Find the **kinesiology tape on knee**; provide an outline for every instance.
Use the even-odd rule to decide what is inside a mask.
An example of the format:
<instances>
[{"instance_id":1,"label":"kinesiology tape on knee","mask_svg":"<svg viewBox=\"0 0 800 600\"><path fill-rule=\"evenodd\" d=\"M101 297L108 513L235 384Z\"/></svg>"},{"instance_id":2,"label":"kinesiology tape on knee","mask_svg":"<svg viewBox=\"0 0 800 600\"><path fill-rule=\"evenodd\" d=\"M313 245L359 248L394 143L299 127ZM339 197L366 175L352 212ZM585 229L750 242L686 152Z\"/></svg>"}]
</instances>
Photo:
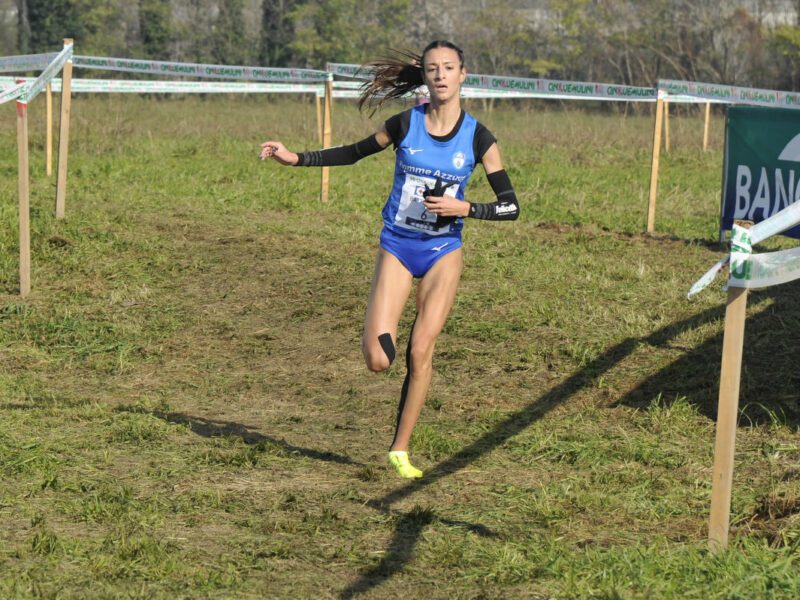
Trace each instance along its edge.
<instances>
[{"instance_id":1,"label":"kinesiology tape on knee","mask_svg":"<svg viewBox=\"0 0 800 600\"><path fill-rule=\"evenodd\" d=\"M395 346L389 333L383 333L378 336L378 340L384 352L388 358L391 366L394 360L396 355L396 351Z\"/></svg>"}]
</instances>

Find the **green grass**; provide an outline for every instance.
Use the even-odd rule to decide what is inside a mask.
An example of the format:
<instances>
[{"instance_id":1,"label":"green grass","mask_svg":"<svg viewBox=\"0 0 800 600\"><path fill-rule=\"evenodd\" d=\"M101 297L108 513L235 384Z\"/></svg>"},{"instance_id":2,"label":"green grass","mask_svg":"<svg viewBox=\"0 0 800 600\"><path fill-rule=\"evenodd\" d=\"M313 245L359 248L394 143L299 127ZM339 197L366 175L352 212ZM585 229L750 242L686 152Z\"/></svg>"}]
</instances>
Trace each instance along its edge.
<instances>
[{"instance_id":1,"label":"green grass","mask_svg":"<svg viewBox=\"0 0 800 600\"><path fill-rule=\"evenodd\" d=\"M13 106L0 111L0 357L0 598L291 598L427 596L437 598L794 598L800 595L800 436L794 334L800 327L794 284L750 295L737 444L730 551L714 556L705 551L724 299L721 281L690 302L686 290L723 252L715 243L721 165L722 117L713 117L711 151L701 152L702 120L696 108L673 116L671 152L663 153L655 236L643 236L649 178L652 116L542 103L471 111L495 133L524 211L515 223L468 222L464 231L466 266L455 307L436 346L433 386L411 446L427 477L413 484L397 480L384 464L404 371L403 358L385 375L370 375L362 365L359 340L384 198L393 172L391 151L333 172L329 204L318 203L319 172L257 162L258 143L271 136L298 150L317 146L313 103L257 98L75 98L66 221L52 217L54 181L44 177L42 107L31 106L33 294L22 300L17 294L16 138ZM334 143L362 138L388 114L360 118L350 104L336 103ZM467 197L490 199L486 178L476 171ZM413 316L410 305L399 329L401 358Z\"/></svg>"}]
</instances>

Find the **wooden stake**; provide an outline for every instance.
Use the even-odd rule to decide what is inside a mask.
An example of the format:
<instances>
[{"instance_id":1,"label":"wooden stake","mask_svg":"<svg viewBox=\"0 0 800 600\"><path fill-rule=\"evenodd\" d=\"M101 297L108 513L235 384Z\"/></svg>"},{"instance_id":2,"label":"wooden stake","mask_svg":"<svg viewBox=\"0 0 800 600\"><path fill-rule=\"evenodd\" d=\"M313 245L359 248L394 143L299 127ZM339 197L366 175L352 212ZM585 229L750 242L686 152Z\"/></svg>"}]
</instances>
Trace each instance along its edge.
<instances>
[{"instance_id":1,"label":"wooden stake","mask_svg":"<svg viewBox=\"0 0 800 600\"><path fill-rule=\"evenodd\" d=\"M315 94L316 104L316 116L318 135L318 141L321 146L323 142L323 129L321 109L321 103L319 95Z\"/></svg>"},{"instance_id":2,"label":"wooden stake","mask_svg":"<svg viewBox=\"0 0 800 600\"><path fill-rule=\"evenodd\" d=\"M669 103L665 101L664 104L664 133L665 151L668 152L670 151L670 137L669 114Z\"/></svg>"},{"instance_id":3,"label":"wooden stake","mask_svg":"<svg viewBox=\"0 0 800 600\"><path fill-rule=\"evenodd\" d=\"M651 171L646 231L650 234L654 229L656 201L658 181L658 176L660 153L662 124L664 111L663 110L664 102L660 96L657 100L652 154Z\"/></svg>"},{"instance_id":4,"label":"wooden stake","mask_svg":"<svg viewBox=\"0 0 800 600\"><path fill-rule=\"evenodd\" d=\"M747 288L729 287L726 311L720 379L720 384L715 447L709 527L709 547L712 552L718 552L727 548L728 540L736 429L737 425L740 379L747 300Z\"/></svg>"},{"instance_id":5,"label":"wooden stake","mask_svg":"<svg viewBox=\"0 0 800 600\"><path fill-rule=\"evenodd\" d=\"M60 120L58 167L57 178L56 207L55 211L57 219L63 219L65 215L65 206L67 171L71 99L72 59L64 64L62 75L61 109ZM64 39L64 46L72 44L72 39Z\"/></svg>"},{"instance_id":6,"label":"wooden stake","mask_svg":"<svg viewBox=\"0 0 800 600\"><path fill-rule=\"evenodd\" d=\"M52 175L52 157L53 131L52 94L51 83L48 82L46 86L46 176L49 177Z\"/></svg>"},{"instance_id":7,"label":"wooden stake","mask_svg":"<svg viewBox=\"0 0 800 600\"><path fill-rule=\"evenodd\" d=\"M708 147L708 143L710 122L711 106L711 102L705 104L704 132L703 137L703 151L707 151Z\"/></svg>"},{"instance_id":8,"label":"wooden stake","mask_svg":"<svg viewBox=\"0 0 800 600\"><path fill-rule=\"evenodd\" d=\"M19 252L20 296L25 297L30 293L31 287L30 271L31 267L30 248L30 215L29 190L28 124L27 119L28 107L27 102L16 102L17 121L18 163L19 227Z\"/></svg>"},{"instance_id":9,"label":"wooden stake","mask_svg":"<svg viewBox=\"0 0 800 600\"><path fill-rule=\"evenodd\" d=\"M322 138L322 148L331 147L332 139L331 116L332 108L333 82L332 77L326 81L325 88L324 110ZM322 167L321 182L320 201L324 203L328 201L329 191L330 167Z\"/></svg>"}]
</instances>

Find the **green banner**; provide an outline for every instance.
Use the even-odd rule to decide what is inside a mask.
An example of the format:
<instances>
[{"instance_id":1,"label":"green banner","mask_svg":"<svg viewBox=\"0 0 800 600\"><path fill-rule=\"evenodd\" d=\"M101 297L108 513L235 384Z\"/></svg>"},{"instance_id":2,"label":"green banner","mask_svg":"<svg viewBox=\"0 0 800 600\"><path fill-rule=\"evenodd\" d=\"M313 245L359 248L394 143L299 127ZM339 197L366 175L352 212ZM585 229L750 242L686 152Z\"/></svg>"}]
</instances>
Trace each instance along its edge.
<instances>
[{"instance_id":1,"label":"green banner","mask_svg":"<svg viewBox=\"0 0 800 600\"><path fill-rule=\"evenodd\" d=\"M726 126L725 163L721 217L721 230L731 230L734 220L763 221L800 199L800 111L752 107L729 107ZM800 237L800 228L796 227L784 233L793 237Z\"/></svg>"}]
</instances>

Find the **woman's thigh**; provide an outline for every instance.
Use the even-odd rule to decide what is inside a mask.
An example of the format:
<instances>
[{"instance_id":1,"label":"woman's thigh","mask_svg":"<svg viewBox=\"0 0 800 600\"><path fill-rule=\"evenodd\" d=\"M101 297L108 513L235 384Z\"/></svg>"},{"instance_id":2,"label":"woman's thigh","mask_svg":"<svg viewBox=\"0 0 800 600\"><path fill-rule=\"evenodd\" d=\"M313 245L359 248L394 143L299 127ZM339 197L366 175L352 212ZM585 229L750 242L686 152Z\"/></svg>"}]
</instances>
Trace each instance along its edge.
<instances>
[{"instance_id":1,"label":"woman's thigh","mask_svg":"<svg viewBox=\"0 0 800 600\"><path fill-rule=\"evenodd\" d=\"M417 308L417 318L414 330L414 346L419 346L419 350L426 354L432 353L434 342L443 328L454 302L463 267L463 250L459 248L440 259L422 279L418 287L416 300Z\"/></svg>"},{"instance_id":2,"label":"woman's thigh","mask_svg":"<svg viewBox=\"0 0 800 600\"><path fill-rule=\"evenodd\" d=\"M413 278L407 269L396 257L381 248L376 259L375 270L366 312L363 334L362 347L369 366L372 359L376 360L385 354L379 340L379 336L389 333L392 343L396 344L398 324L411 289ZM387 363L383 368L389 367Z\"/></svg>"}]
</instances>

